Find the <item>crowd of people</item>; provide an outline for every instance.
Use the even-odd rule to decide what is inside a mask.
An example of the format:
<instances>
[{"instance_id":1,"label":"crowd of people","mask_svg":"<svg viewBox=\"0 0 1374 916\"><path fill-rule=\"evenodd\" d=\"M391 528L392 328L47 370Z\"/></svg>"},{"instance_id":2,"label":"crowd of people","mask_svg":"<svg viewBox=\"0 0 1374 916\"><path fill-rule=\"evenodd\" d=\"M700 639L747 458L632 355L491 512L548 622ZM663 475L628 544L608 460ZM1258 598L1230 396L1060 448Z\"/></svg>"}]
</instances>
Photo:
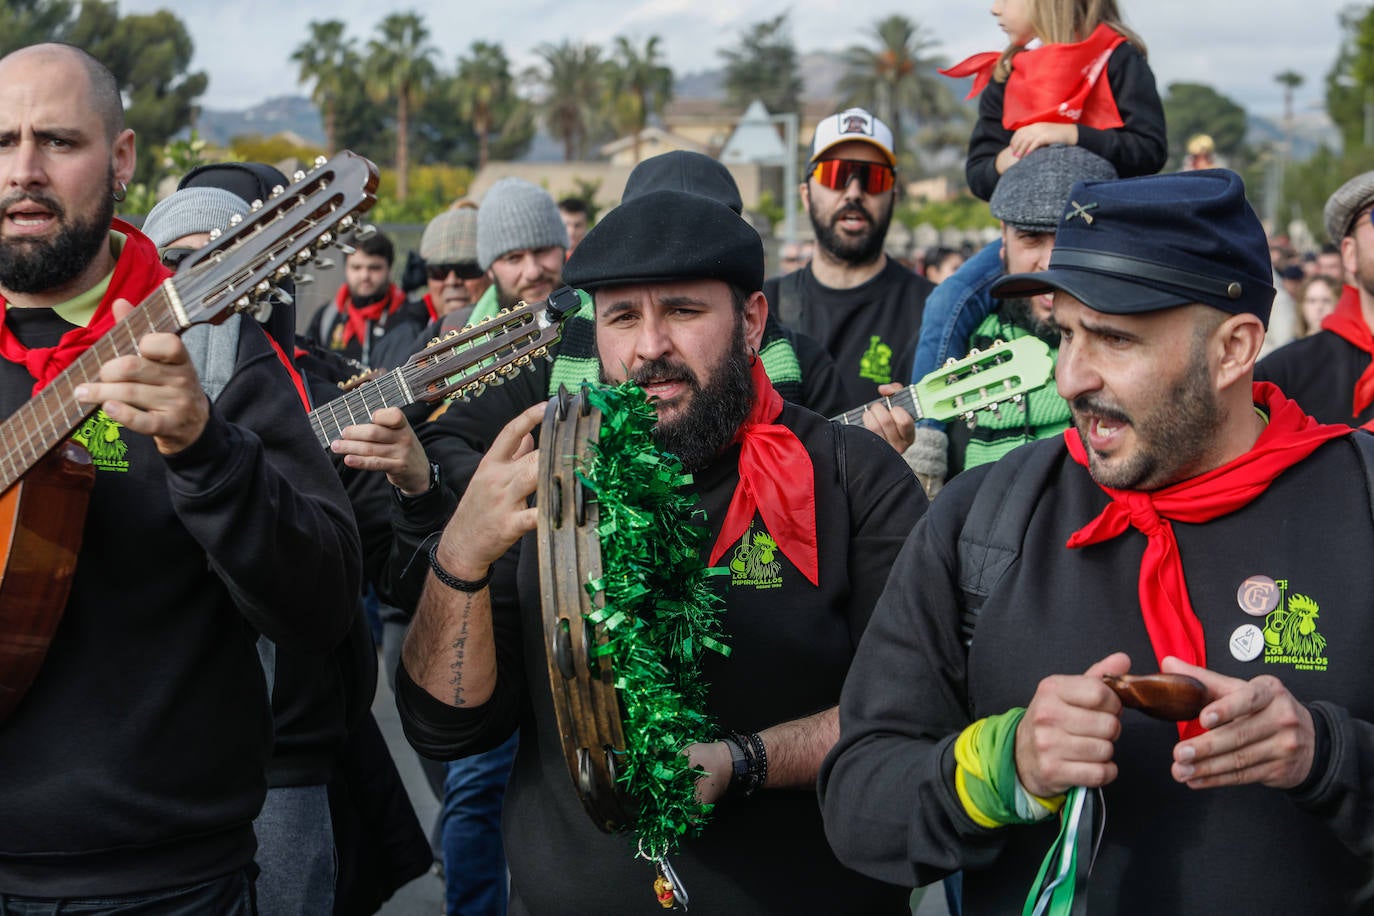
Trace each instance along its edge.
<instances>
[{"instance_id":1,"label":"crowd of people","mask_svg":"<svg viewBox=\"0 0 1374 916\"><path fill-rule=\"evenodd\" d=\"M1374 704L1361 653L1374 645L1364 561L1374 550L1374 297L1374 172L1335 187L1323 215L1331 249L1303 262L1266 234L1236 173L1206 164L1165 175L1165 121L1144 47L1111 1L994 0L1009 46L951 67L983 93L966 169L1001 230L981 251L932 250L916 271L883 251L900 184L891 128L863 107L838 111L817 123L800 191L815 243L784 248L774 277L728 168L701 153L671 152L639 162L609 213L510 177L434 216L414 253L425 280L406 292L393 243L381 232L350 238L338 294L299 324L282 274L263 309L188 328L190 278L217 277L223 232L254 219L284 176L264 163L198 167L137 226L113 216L139 155L113 77L97 59L68 45L32 45L0 60L0 371L10 548L0 586L1 914L372 914L401 885L433 870L444 879L446 914L650 913L683 903L702 913L910 913L921 889L941 882L950 913L1374 912ZM668 749L688 761L705 827L651 851L589 819L565 761L539 557L540 424L559 390L635 383L652 406L657 457L691 496L727 651L706 653L695 736ZM580 301L548 355L471 399L348 401L359 372L394 370L437 338L528 303ZM1054 376L966 425L937 402L963 356L1029 337L1050 354ZM440 809L436 824L419 823L371 711L379 677L386 679Z\"/></svg>"}]
</instances>

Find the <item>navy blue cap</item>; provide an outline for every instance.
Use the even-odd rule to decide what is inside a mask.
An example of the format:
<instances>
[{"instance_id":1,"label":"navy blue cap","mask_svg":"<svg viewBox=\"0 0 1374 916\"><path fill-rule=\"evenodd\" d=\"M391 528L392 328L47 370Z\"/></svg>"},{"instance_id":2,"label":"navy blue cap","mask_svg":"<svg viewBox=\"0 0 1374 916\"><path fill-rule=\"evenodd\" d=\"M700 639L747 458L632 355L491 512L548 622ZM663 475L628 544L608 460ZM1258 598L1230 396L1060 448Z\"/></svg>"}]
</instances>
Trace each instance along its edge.
<instances>
[{"instance_id":1,"label":"navy blue cap","mask_svg":"<svg viewBox=\"0 0 1374 916\"><path fill-rule=\"evenodd\" d=\"M1195 303L1206 304L1232 314L1253 313L1267 324L1275 292L1267 237L1261 223L1247 201L1243 181L1231 170L1211 169L1129 179L1075 183L1069 195L1047 271L1006 276L992 286L994 297L1022 297L1062 290L1096 311L1115 314L1143 313Z\"/></svg>"},{"instance_id":2,"label":"navy blue cap","mask_svg":"<svg viewBox=\"0 0 1374 916\"><path fill-rule=\"evenodd\" d=\"M641 194L621 204L599 220L570 256L561 274L565 284L590 291L605 286L703 279L721 280L750 293L761 290L764 278L764 248L758 232L725 204L698 193L676 190L657 190Z\"/></svg>"}]
</instances>

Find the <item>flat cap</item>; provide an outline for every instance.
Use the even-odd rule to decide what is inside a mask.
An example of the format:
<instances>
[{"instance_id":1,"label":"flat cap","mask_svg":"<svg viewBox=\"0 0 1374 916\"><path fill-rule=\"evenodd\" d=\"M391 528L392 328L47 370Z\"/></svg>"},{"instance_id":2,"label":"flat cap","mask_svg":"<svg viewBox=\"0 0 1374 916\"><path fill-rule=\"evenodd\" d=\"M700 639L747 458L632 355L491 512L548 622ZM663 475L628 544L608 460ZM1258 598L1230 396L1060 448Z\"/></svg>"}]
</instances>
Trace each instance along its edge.
<instances>
[{"instance_id":1,"label":"flat cap","mask_svg":"<svg viewBox=\"0 0 1374 916\"><path fill-rule=\"evenodd\" d=\"M757 231L723 203L697 193L677 190L659 190L645 193L618 206L599 221L578 246L563 268L564 283L590 291L604 286L701 279L721 280L751 293L762 289L764 277L764 248Z\"/></svg>"},{"instance_id":2,"label":"flat cap","mask_svg":"<svg viewBox=\"0 0 1374 916\"><path fill-rule=\"evenodd\" d=\"M478 211L476 207L462 207L445 210L429 221L422 234L419 251L421 257L429 264L454 264L477 263L477 233Z\"/></svg>"},{"instance_id":3,"label":"flat cap","mask_svg":"<svg viewBox=\"0 0 1374 916\"><path fill-rule=\"evenodd\" d=\"M1374 202L1374 170L1357 176L1346 182L1331 195L1325 205L1323 214L1325 226L1331 241L1337 244L1352 231L1355 218L1359 212Z\"/></svg>"},{"instance_id":4,"label":"flat cap","mask_svg":"<svg viewBox=\"0 0 1374 916\"><path fill-rule=\"evenodd\" d=\"M1055 232L1074 183L1079 181L1108 180L1118 177L1116 171L1108 161L1079 146L1053 145L1037 149L1014 164L1001 176L989 201L989 206L993 216L1016 229L1029 232Z\"/></svg>"},{"instance_id":5,"label":"flat cap","mask_svg":"<svg viewBox=\"0 0 1374 916\"><path fill-rule=\"evenodd\" d=\"M1275 293L1267 237L1259 220L1246 199L1243 181L1236 173L1222 168L1119 180L1076 183L1071 190L1047 271L1005 276L990 289L998 297L1031 296L1060 289L1097 311L1116 314L1144 313L1194 303L1208 304L1230 314L1251 313L1267 323Z\"/></svg>"}]
</instances>

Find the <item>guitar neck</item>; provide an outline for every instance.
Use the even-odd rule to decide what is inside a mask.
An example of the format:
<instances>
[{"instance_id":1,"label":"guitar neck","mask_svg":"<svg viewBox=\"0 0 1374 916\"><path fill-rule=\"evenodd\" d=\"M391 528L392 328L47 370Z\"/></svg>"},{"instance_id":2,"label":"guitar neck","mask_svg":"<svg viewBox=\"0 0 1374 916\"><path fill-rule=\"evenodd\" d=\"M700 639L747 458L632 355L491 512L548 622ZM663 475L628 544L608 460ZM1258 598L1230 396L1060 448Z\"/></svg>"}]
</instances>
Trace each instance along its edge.
<instances>
[{"instance_id":1,"label":"guitar neck","mask_svg":"<svg viewBox=\"0 0 1374 916\"><path fill-rule=\"evenodd\" d=\"M331 442L340 438L345 427L362 423L369 423L373 412L384 407L404 407L423 399L412 391L403 366L385 373L322 405L310 413L309 420L321 446L327 449Z\"/></svg>"},{"instance_id":2,"label":"guitar neck","mask_svg":"<svg viewBox=\"0 0 1374 916\"><path fill-rule=\"evenodd\" d=\"M69 436L79 425L96 412L96 408L79 402L74 395L78 385L97 380L101 366L112 358L138 354L138 340L148 333L162 332L181 333L184 328L175 294L169 295L171 281L167 280L125 318L115 324L80 355L59 375L0 425L0 442L5 443L0 458L0 492L6 491L44 456Z\"/></svg>"},{"instance_id":3,"label":"guitar neck","mask_svg":"<svg viewBox=\"0 0 1374 916\"><path fill-rule=\"evenodd\" d=\"M832 418L833 421L851 425L863 425L863 415L869 407L880 404L890 407L901 407L918 420L924 417L924 412L917 396L915 385L910 385L901 389L893 395L876 399L863 406L847 411L842 414Z\"/></svg>"}]
</instances>

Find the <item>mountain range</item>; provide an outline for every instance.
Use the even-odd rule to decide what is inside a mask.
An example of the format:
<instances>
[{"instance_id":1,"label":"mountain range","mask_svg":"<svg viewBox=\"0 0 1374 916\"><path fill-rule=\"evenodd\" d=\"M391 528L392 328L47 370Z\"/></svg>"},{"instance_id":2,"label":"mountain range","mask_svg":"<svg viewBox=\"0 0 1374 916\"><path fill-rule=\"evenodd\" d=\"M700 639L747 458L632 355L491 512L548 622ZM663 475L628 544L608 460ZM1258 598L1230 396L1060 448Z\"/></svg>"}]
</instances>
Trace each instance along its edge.
<instances>
[{"instance_id":1,"label":"mountain range","mask_svg":"<svg viewBox=\"0 0 1374 916\"><path fill-rule=\"evenodd\" d=\"M270 136L286 132L309 144L322 146L324 142L323 122L313 102L305 96L287 95L268 99L250 108L239 110L203 109L195 126L199 135L213 145L227 145L234 137L255 134ZM804 83L803 100L834 100L843 65L839 54L812 51L800 57ZM1336 148L1340 146L1339 134L1323 111L1296 114L1292 156L1297 160L1307 159L1322 144ZM724 99L724 70L719 68L686 74L677 78L674 85L675 99ZM1249 115L1247 139L1251 146L1283 140L1283 125L1271 119ZM562 144L540 132L525 158L529 161L556 161L562 159ZM962 98L966 81L958 80L956 88L958 97Z\"/></svg>"}]
</instances>

